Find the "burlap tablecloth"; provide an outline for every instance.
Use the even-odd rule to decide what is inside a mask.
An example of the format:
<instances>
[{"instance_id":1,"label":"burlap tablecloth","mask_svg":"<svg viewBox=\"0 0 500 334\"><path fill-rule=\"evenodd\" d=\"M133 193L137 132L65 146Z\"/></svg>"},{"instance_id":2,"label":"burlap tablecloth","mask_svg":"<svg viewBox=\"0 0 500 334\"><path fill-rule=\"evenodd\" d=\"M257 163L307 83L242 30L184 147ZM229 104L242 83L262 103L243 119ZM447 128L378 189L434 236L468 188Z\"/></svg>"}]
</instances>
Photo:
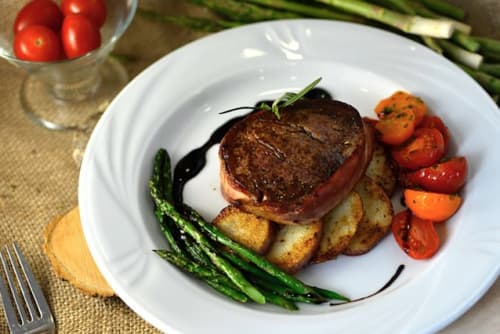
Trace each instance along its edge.
<instances>
[{"instance_id":1,"label":"burlap tablecloth","mask_svg":"<svg viewBox=\"0 0 500 334\"><path fill-rule=\"evenodd\" d=\"M15 240L19 243L39 280L55 316L59 333L153 333L158 332L135 314L118 297L105 299L86 296L68 283L56 278L42 249L44 226L56 216L66 212L77 204L78 169L72 157L73 134L66 132L50 132L35 125L22 113L18 92L24 73L2 60L0 66L0 246ZM174 26L150 22L137 16L123 38L119 42L116 49L118 53L134 56L134 61L125 63L131 77L168 52L203 35ZM491 290L469 311L443 331L443 333L500 333L500 318L497 313L500 308L500 284L498 280ZM475 1L455 0L467 9L476 32L500 38L500 0ZM167 13L205 12L178 0L140 0L140 7L157 9ZM3 312L0 312L0 333L8 333Z\"/></svg>"}]
</instances>

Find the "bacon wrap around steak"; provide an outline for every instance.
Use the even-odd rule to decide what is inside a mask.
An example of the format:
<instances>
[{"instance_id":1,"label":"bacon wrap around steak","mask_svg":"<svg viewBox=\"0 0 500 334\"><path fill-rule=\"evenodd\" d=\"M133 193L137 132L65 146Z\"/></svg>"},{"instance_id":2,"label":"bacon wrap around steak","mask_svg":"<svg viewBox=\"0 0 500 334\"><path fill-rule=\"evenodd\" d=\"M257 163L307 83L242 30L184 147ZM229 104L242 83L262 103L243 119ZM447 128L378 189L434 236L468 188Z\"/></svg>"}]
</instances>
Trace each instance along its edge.
<instances>
[{"instance_id":1,"label":"bacon wrap around steak","mask_svg":"<svg viewBox=\"0 0 500 334\"><path fill-rule=\"evenodd\" d=\"M364 173L372 154L372 129L366 126L357 110L352 106L342 102L333 100L301 100L293 105L280 110L280 120L271 111L261 111L255 112L233 126L224 137L220 145L219 152L222 193L226 200L246 211L279 223L288 224L307 224L319 219L338 204L352 189Z\"/></svg>"}]
</instances>

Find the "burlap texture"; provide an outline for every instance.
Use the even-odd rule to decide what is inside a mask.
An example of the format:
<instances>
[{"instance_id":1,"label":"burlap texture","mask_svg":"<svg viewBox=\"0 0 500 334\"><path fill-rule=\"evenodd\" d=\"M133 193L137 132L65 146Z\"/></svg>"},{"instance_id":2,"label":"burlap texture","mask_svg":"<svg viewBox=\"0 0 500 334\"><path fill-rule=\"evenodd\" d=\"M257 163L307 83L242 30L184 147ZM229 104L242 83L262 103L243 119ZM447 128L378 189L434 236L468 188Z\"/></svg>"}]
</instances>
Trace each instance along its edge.
<instances>
[{"instance_id":1,"label":"burlap texture","mask_svg":"<svg viewBox=\"0 0 500 334\"><path fill-rule=\"evenodd\" d=\"M78 291L68 283L56 278L42 249L44 226L56 216L65 213L77 204L78 169L72 157L73 143L73 134L69 132L51 132L34 125L22 112L18 94L24 72L1 60L0 65L0 246L15 241L19 243L48 298L49 303L54 313L59 333L153 333L158 332L132 312L119 298L101 298L89 297ZM119 53L129 55L134 60L125 63L131 77L168 52L202 35L170 25L149 22L137 16L115 50ZM465 315L446 329L443 333L500 333L500 322L497 311L500 306L500 285L498 281L484 298ZM473 1L456 0L468 9L477 32L499 38L499 26L500 2L496 0ZM179 0L140 1L140 7L156 9L165 13L185 13L196 11L198 15L206 12L192 7ZM0 333L8 333L3 312L0 312Z\"/></svg>"}]
</instances>

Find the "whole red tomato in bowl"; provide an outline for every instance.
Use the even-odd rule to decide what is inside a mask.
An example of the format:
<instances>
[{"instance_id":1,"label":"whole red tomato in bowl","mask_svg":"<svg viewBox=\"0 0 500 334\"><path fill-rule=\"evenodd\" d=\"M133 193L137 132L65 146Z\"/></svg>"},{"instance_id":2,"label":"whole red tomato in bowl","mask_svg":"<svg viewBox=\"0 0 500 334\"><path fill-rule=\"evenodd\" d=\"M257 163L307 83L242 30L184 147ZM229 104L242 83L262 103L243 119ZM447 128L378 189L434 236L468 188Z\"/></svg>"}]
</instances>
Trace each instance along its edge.
<instances>
[{"instance_id":1,"label":"whole red tomato in bowl","mask_svg":"<svg viewBox=\"0 0 500 334\"><path fill-rule=\"evenodd\" d=\"M62 0L61 5L61 10L65 16L72 14L81 14L86 16L90 19L96 24L98 28L102 27L106 19L107 12L106 7L104 0Z\"/></svg>"},{"instance_id":2,"label":"whole red tomato in bowl","mask_svg":"<svg viewBox=\"0 0 500 334\"><path fill-rule=\"evenodd\" d=\"M22 30L15 36L14 43L14 52L17 58L28 61L42 61L47 62L60 60L63 54L62 51L61 43L57 34L48 27L40 25L30 25Z\"/></svg>"},{"instance_id":3,"label":"whole red tomato in bowl","mask_svg":"<svg viewBox=\"0 0 500 334\"><path fill-rule=\"evenodd\" d=\"M45 26L51 29L55 32L58 32L61 26L63 19L63 14L57 4L51 0L33 0L24 6L18 13L15 19L13 29L15 34L17 34L27 27L33 25L40 25Z\"/></svg>"},{"instance_id":4,"label":"whole red tomato in bowl","mask_svg":"<svg viewBox=\"0 0 500 334\"><path fill-rule=\"evenodd\" d=\"M83 55L99 47L101 43L101 36L98 28L87 16L80 14L71 14L66 16L63 22L61 33L62 44L66 55L69 59L75 58Z\"/></svg>"}]
</instances>

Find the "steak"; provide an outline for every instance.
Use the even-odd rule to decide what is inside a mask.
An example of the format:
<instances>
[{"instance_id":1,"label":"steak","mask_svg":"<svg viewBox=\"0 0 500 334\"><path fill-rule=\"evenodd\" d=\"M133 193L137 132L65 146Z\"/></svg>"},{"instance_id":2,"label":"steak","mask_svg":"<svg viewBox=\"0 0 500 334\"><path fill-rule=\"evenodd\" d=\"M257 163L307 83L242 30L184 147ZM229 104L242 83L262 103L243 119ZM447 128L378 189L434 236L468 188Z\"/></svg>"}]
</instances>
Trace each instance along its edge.
<instances>
[{"instance_id":1,"label":"steak","mask_svg":"<svg viewBox=\"0 0 500 334\"><path fill-rule=\"evenodd\" d=\"M342 201L364 173L372 153L372 133L370 127L366 126L357 110L348 104L333 100L300 100L291 106L281 109L281 116L279 120L272 112L262 110L251 114L233 126L224 137L220 145L219 152L222 193L226 200L246 211L279 223L288 224L308 224L320 218Z\"/></svg>"}]
</instances>

